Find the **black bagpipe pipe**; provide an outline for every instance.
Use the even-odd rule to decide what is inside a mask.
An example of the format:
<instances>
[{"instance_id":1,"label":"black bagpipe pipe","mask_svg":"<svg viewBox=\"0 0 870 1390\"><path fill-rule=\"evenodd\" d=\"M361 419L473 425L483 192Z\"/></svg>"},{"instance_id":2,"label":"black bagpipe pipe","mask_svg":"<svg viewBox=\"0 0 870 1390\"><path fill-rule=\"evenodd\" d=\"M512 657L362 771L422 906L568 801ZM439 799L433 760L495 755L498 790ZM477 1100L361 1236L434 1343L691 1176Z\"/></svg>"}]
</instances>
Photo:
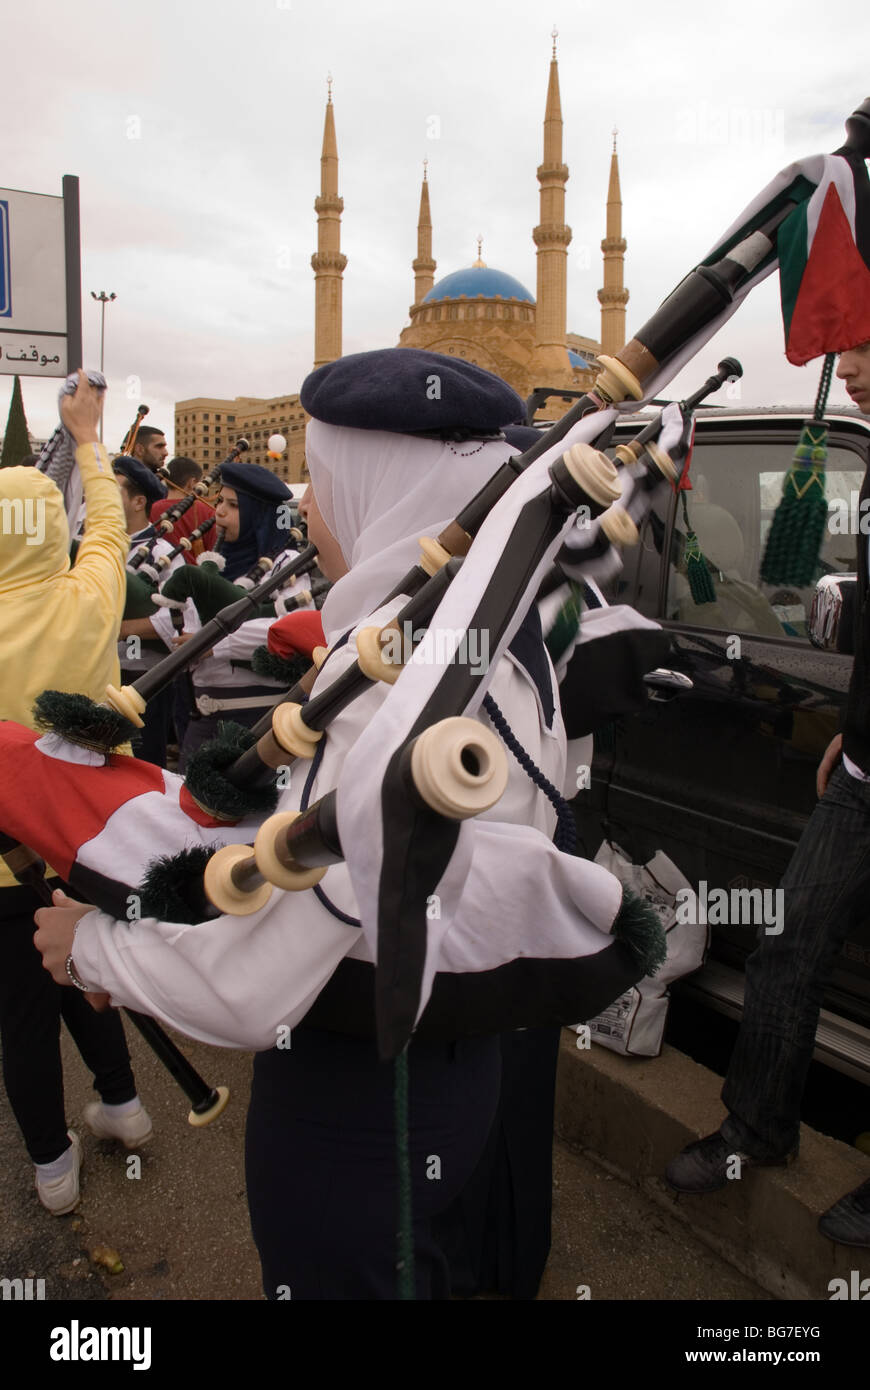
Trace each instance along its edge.
<instances>
[{"instance_id":1,"label":"black bagpipe pipe","mask_svg":"<svg viewBox=\"0 0 870 1390\"><path fill-rule=\"evenodd\" d=\"M161 571L168 569L177 557L190 551L195 543L206 535L216 525L215 516L205 518L187 537L181 537L176 545L166 554L155 558L152 565L149 561L144 567L147 573L157 582Z\"/></svg>"},{"instance_id":2,"label":"black bagpipe pipe","mask_svg":"<svg viewBox=\"0 0 870 1390\"><path fill-rule=\"evenodd\" d=\"M363 629L357 634L358 660L322 693L307 700L316 675L315 666L250 730L252 745L228 766L213 767L204 751L187 773L187 786L199 804L218 815L226 814L227 804L238 805L238 792L261 792L275 782L277 772L290 766L296 758L311 758L323 731L337 714L377 680L395 682L403 665L384 660L384 650L401 651L407 661L405 633L422 636L461 564L462 555L452 555L429 575L421 566L414 567L390 596L412 595L397 615L381 629ZM655 442L663 426L661 412L627 444L616 447L619 461L632 470L634 488L627 508L605 505L602 495L590 505L602 519L583 549L559 552L552 588L567 581L558 560L574 566L600 558L611 546L631 544L637 540L637 525L650 504L652 494L662 481L676 476L672 464ZM679 406L686 420L704 398L721 387L726 380L741 377L743 368L735 358L723 359L717 372ZM423 563L428 566L441 546L455 534L450 525L436 541L423 540ZM463 534L470 525L476 534L484 518L473 503L464 512ZM510 462L520 463L542 453L539 440L527 453ZM597 452L587 445L575 446L575 456L587 460ZM565 460L556 475L562 478Z\"/></svg>"},{"instance_id":3,"label":"black bagpipe pipe","mask_svg":"<svg viewBox=\"0 0 870 1390\"><path fill-rule=\"evenodd\" d=\"M150 413L150 409L147 405L141 404L137 409L136 416L125 436L119 451L121 455L131 455L132 450L135 445L141 423L145 416Z\"/></svg>"},{"instance_id":4,"label":"black bagpipe pipe","mask_svg":"<svg viewBox=\"0 0 870 1390\"><path fill-rule=\"evenodd\" d=\"M221 468L237 459L250 448L249 442L241 436L236 442L227 457L218 464L194 485L194 490L168 508L155 524L159 533L163 535L171 531L177 522L193 505L198 500L204 499L212 487L219 481ZM170 485L175 485L166 467L157 470L159 477Z\"/></svg>"},{"instance_id":5,"label":"black bagpipe pipe","mask_svg":"<svg viewBox=\"0 0 870 1390\"><path fill-rule=\"evenodd\" d=\"M275 559L288 548L286 539L282 539L269 554L260 557L245 575L231 581L224 577L217 562L208 553L200 557L197 564L178 569L167 581L163 590L163 600L183 604L188 597L193 600L202 623L207 624L223 610L260 587L275 568ZM257 611L248 614L245 620L261 616L274 616L263 603Z\"/></svg>"},{"instance_id":6,"label":"black bagpipe pipe","mask_svg":"<svg viewBox=\"0 0 870 1390\"><path fill-rule=\"evenodd\" d=\"M136 728L143 727L142 716L148 701L170 684L176 675L223 638L235 632L242 623L257 615L261 603L293 577L310 571L317 563L317 548L310 544L301 554L272 570L258 585L222 609L184 644L130 686L119 689L109 685L106 694L110 707ZM195 574L194 566L187 566L170 579L178 579L186 573ZM121 737L115 741L121 741L125 735L121 729Z\"/></svg>"},{"instance_id":7,"label":"black bagpipe pipe","mask_svg":"<svg viewBox=\"0 0 870 1390\"><path fill-rule=\"evenodd\" d=\"M193 1127L202 1127L210 1123L221 1114L229 1099L229 1091L224 1085L214 1088L208 1085L159 1024L147 1015L125 1008L124 1012L191 1102L188 1120ZM46 876L46 862L28 848L0 831L0 854L9 869L20 883L34 891L47 907L52 907L52 888Z\"/></svg>"}]
</instances>

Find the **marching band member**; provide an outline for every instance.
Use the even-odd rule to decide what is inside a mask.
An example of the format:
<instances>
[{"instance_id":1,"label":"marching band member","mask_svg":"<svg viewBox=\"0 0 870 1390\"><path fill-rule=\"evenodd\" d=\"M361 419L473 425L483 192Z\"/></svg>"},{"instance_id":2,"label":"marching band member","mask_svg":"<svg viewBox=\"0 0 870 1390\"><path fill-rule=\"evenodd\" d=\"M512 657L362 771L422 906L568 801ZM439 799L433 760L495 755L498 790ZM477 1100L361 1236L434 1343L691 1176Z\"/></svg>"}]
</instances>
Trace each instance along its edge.
<instances>
[{"instance_id":1,"label":"marching band member","mask_svg":"<svg viewBox=\"0 0 870 1390\"><path fill-rule=\"evenodd\" d=\"M63 422L73 436L87 504L87 520L75 567L70 568L68 527L61 493L52 481L33 468L8 468L0 473L0 490L10 507L4 510L0 541L0 717L33 726L32 703L47 687L101 697L107 680L118 680L116 637L124 603L127 538L119 492L104 449L96 440L101 397L80 371L76 394L62 399ZM41 900L2 865L0 871L0 1006L4 1078L9 1099L35 1168L39 1201L56 1216L72 1210L79 1200L80 1141L66 1126L60 1047L60 1019L64 1020L94 1078L101 1100L86 1107L85 1120L96 1134L139 1144L151 1134L151 1122L138 1099L120 1018L116 1013L96 1014L78 988L62 989L45 974L33 942L33 913ZM17 511L33 520L32 535L4 523Z\"/></svg>"},{"instance_id":2,"label":"marching band member","mask_svg":"<svg viewBox=\"0 0 870 1390\"><path fill-rule=\"evenodd\" d=\"M274 568L296 557L298 551L287 545L292 494L285 484L263 466L235 461L221 466L221 488L215 508L216 525L224 531L219 554L224 558L223 577L232 582L244 577L261 557L270 557ZM192 672L196 707L201 717L190 720L182 747L179 768L182 772L193 752L216 735L219 723L228 719L251 728L284 688L280 680L255 674L250 664L254 651L265 643L269 625L278 614L275 610L271 615L244 623L236 632L217 643L210 654L199 661ZM303 577L292 582L272 597L272 604L307 590L309 582Z\"/></svg>"},{"instance_id":3,"label":"marching band member","mask_svg":"<svg viewBox=\"0 0 870 1390\"><path fill-rule=\"evenodd\" d=\"M345 864L331 868L324 892L281 898L249 917L182 926L145 919L134 931L80 905L40 912L40 943L50 969L69 952L75 923L75 969L119 999L149 999L148 1008L205 1040L257 1047L247 1142L248 1193L267 1297L303 1299L389 1299L395 1297L395 1182L391 1066L379 1061L372 1029L374 967L354 918L355 897ZM332 364L339 378L306 392L306 408L316 416L307 433L312 494L306 506L310 538L318 545L323 573L335 582L322 610L325 632L334 649L312 691L327 687L355 656L355 634L416 555L418 535L430 528L437 532L500 466L509 451L498 430L520 413L521 402L503 382L468 364L448 362L441 400L408 400L409 372L419 378L418 354L405 350L389 354L393 373L373 399L366 354ZM431 1223L461 1192L483 1152L499 1097L500 1051L497 1037L451 1038L449 1021L440 1036L415 1038L410 1051L411 1146L418 1298L448 1296L447 1261L435 1241ZM552 671L534 612L493 677L492 693L511 728L544 777L559 786L564 772L565 742ZM544 867L524 854L485 864L493 845L476 857L492 897L492 931L512 930L527 919L526 887ZM344 756L381 705L385 687L375 683L331 725L309 799L335 786ZM505 795L486 818L544 831L534 846L544 854L557 817L537 784L514 761ZM293 959L318 936L329 962L318 987L293 974ZM414 417L436 437L414 438L404 432ZM282 808L300 804L301 777L282 798ZM292 1047L273 1046L289 1020L293 1024ZM438 1182L426 1177L432 1155L438 1159ZM558 914L573 921L568 898ZM378 610L379 622L401 605Z\"/></svg>"},{"instance_id":4,"label":"marching band member","mask_svg":"<svg viewBox=\"0 0 870 1390\"><path fill-rule=\"evenodd\" d=\"M132 453L134 458L141 463L151 472L155 474L164 465L168 452L168 448L164 431L155 426L140 426L137 431Z\"/></svg>"},{"instance_id":5,"label":"marching band member","mask_svg":"<svg viewBox=\"0 0 870 1390\"><path fill-rule=\"evenodd\" d=\"M168 540L159 536L148 516L153 505L166 499L166 488L153 472L135 457L120 455L111 464L119 483L129 539L128 564L142 547L147 547L148 564L170 553L172 546ZM119 657L124 678L130 682L161 659L167 649L171 650L176 634L168 611L154 607L150 616L125 617L120 628ZM165 766L171 725L174 691L172 686L149 703L143 729L131 738L134 755L161 767ZM185 562L179 554L161 577L160 584ZM140 565L139 575L144 578L145 571ZM139 639L134 645L130 638Z\"/></svg>"},{"instance_id":6,"label":"marching band member","mask_svg":"<svg viewBox=\"0 0 870 1390\"><path fill-rule=\"evenodd\" d=\"M167 509L191 495L202 476L202 467L192 459L181 456L177 456L170 460L165 469L169 476L168 493L165 499L159 500L152 505L150 513L151 521L156 525ZM196 498L165 536L174 547L182 538L186 538L205 521L214 516L214 508L200 497ZM207 547L201 538L194 541L191 549L184 553L185 563L197 564L197 558Z\"/></svg>"}]
</instances>

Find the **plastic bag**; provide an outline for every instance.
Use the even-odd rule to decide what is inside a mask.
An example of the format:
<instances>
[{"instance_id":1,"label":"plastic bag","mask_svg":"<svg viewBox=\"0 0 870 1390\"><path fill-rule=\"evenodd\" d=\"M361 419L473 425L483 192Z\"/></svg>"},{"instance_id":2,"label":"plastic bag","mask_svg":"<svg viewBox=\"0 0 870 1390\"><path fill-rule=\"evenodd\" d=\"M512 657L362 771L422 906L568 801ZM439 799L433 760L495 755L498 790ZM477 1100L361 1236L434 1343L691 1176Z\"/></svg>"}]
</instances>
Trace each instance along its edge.
<instances>
[{"instance_id":1,"label":"plastic bag","mask_svg":"<svg viewBox=\"0 0 870 1390\"><path fill-rule=\"evenodd\" d=\"M693 972L703 964L709 939L707 924L678 922L676 915L676 895L682 889L693 891L692 886L670 858L660 851L644 866L632 863L619 846L605 840L594 861L606 868L628 888L643 899L660 915L667 937L667 960L654 977L647 977L624 993L599 1015L587 1021L592 1040L609 1049L626 1055L654 1057L660 1055L669 1002L668 984ZM577 1032L584 1025L575 1025Z\"/></svg>"}]
</instances>

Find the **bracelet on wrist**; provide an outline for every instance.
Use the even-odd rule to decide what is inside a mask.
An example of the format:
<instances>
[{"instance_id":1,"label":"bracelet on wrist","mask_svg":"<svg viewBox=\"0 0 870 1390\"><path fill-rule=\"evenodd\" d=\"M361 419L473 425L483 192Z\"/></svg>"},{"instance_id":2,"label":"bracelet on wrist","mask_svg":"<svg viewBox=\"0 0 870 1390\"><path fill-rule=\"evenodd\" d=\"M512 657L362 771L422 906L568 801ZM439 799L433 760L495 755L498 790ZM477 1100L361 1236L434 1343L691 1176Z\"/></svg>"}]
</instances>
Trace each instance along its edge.
<instances>
[{"instance_id":1,"label":"bracelet on wrist","mask_svg":"<svg viewBox=\"0 0 870 1390\"><path fill-rule=\"evenodd\" d=\"M82 992L91 992L90 987L85 984L78 976L74 967L72 953L66 958L65 965L66 972L71 983Z\"/></svg>"}]
</instances>

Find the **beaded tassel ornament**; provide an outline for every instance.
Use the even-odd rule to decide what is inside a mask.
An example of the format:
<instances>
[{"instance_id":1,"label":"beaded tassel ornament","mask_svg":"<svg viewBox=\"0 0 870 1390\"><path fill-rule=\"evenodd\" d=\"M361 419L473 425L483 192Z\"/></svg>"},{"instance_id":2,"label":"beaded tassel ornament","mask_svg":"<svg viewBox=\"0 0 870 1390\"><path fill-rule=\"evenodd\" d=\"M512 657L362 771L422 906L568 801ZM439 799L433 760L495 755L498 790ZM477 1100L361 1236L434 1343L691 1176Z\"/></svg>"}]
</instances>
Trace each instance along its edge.
<instances>
[{"instance_id":1,"label":"beaded tassel ornament","mask_svg":"<svg viewBox=\"0 0 870 1390\"><path fill-rule=\"evenodd\" d=\"M794 456L783 483L783 494L775 512L766 544L760 578L767 584L801 588L814 583L828 512L825 490L825 469L828 428L823 418L832 377L835 354L828 354L825 358L812 419L804 423Z\"/></svg>"}]
</instances>

